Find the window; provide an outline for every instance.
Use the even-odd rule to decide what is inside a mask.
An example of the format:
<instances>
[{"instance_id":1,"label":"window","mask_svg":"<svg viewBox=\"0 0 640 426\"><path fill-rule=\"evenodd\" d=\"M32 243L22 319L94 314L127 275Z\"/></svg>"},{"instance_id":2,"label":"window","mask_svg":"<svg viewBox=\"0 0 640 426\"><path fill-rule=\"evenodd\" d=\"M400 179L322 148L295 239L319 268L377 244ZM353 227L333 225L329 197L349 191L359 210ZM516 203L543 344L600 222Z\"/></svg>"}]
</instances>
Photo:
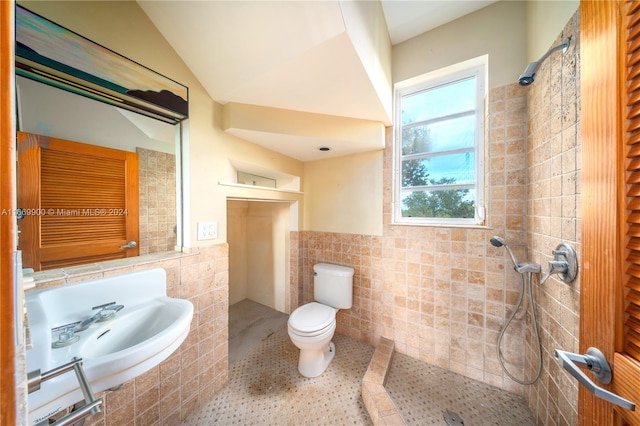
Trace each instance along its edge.
<instances>
[{"instance_id":1,"label":"window","mask_svg":"<svg viewBox=\"0 0 640 426\"><path fill-rule=\"evenodd\" d=\"M435 72L396 86L394 222L399 224L470 225L483 223L484 173L484 137L485 65L474 59L473 64L465 63L466 67L458 66Z\"/></svg>"}]
</instances>

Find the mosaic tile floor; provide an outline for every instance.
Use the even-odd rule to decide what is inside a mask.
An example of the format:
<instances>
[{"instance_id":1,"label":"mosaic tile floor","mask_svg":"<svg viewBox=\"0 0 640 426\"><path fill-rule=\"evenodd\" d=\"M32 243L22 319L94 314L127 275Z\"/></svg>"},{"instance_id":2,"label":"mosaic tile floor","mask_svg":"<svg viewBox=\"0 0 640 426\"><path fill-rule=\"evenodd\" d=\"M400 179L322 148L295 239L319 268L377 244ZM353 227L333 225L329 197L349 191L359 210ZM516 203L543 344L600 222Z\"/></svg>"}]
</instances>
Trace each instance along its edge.
<instances>
[{"instance_id":1,"label":"mosaic tile floor","mask_svg":"<svg viewBox=\"0 0 640 426\"><path fill-rule=\"evenodd\" d=\"M336 333L333 340L336 346L336 355L329 367L320 377L306 378L300 375L297 368L299 350L290 342L285 324L230 366L228 384L197 412L184 421L182 426L228 425L370 425L371 421L366 411L361 395L361 381L373 353L373 347Z\"/></svg>"},{"instance_id":2,"label":"mosaic tile floor","mask_svg":"<svg viewBox=\"0 0 640 426\"><path fill-rule=\"evenodd\" d=\"M402 354L395 352L385 386L386 390L398 409L407 425L446 425L443 414L448 411L458 414L466 425L481 426L497 425L501 426L514 425L536 425L523 399L519 396L426 363Z\"/></svg>"}]
</instances>

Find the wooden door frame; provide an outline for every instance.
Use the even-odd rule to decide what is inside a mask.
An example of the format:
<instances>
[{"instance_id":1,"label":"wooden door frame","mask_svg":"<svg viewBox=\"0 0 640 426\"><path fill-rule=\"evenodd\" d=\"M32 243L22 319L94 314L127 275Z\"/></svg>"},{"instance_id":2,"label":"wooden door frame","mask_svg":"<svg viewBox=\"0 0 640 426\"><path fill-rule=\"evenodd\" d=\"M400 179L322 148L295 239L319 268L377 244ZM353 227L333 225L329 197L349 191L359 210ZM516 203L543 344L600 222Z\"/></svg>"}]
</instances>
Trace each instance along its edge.
<instances>
[{"instance_id":1,"label":"wooden door frame","mask_svg":"<svg viewBox=\"0 0 640 426\"><path fill-rule=\"evenodd\" d=\"M14 215L5 213L15 210L15 149L14 60L14 1L0 1L0 194L0 210L6 214L0 214L0 425L16 425L15 353L14 284L13 257L15 250L16 221Z\"/></svg>"},{"instance_id":2,"label":"wooden door frame","mask_svg":"<svg viewBox=\"0 0 640 426\"><path fill-rule=\"evenodd\" d=\"M584 354L590 346L597 346L611 363L620 340L616 317L621 311L621 300L620 296L624 258L624 220L621 216L625 209L620 204L619 188L622 177L620 171L623 160L621 150L622 133L621 128L623 107L619 99L624 78L622 71L624 55L621 51L621 36L624 5L622 1L580 1L581 84L582 194L581 198L582 214L582 241L579 351ZM578 413L579 425L614 425L616 421L611 405L595 397L580 385ZM610 338L615 333L616 339Z\"/></svg>"}]
</instances>

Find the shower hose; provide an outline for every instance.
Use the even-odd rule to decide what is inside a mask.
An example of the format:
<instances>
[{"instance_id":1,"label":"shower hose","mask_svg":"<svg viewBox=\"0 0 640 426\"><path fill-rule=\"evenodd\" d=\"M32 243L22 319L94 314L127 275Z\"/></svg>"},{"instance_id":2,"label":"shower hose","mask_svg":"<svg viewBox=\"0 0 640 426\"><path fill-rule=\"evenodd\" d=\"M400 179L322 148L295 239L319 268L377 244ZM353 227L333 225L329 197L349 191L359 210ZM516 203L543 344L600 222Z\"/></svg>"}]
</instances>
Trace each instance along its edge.
<instances>
[{"instance_id":1,"label":"shower hose","mask_svg":"<svg viewBox=\"0 0 640 426\"><path fill-rule=\"evenodd\" d=\"M498 337L496 350L499 363L507 376L512 380L522 385L530 385L536 382L540 377L542 370L542 352L540 338L538 330L537 320L533 301L533 297L531 281L531 272L521 274L522 287L519 298L517 302L516 307L502 329ZM511 374L506 367L504 361L501 351L501 342L503 337L511 322L517 313L521 306L525 291L527 291L530 306L532 314L532 323L537 344L538 360L538 365L536 374L533 379L527 381L518 379ZM525 308L525 317L526 315L526 306Z\"/></svg>"}]
</instances>

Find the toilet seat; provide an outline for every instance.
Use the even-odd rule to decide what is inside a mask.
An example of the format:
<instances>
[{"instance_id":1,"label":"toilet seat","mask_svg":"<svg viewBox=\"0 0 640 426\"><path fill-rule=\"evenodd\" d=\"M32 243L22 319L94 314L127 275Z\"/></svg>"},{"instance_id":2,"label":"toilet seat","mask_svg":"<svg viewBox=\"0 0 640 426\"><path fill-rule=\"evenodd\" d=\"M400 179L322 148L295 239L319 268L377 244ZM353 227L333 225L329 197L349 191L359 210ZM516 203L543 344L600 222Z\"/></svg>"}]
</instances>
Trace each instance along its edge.
<instances>
[{"instance_id":1,"label":"toilet seat","mask_svg":"<svg viewBox=\"0 0 640 426\"><path fill-rule=\"evenodd\" d=\"M322 334L330 329L335 323L335 319L336 309L316 302L311 302L296 309L289 317L288 324L291 331L300 336L305 336L310 337Z\"/></svg>"}]
</instances>

